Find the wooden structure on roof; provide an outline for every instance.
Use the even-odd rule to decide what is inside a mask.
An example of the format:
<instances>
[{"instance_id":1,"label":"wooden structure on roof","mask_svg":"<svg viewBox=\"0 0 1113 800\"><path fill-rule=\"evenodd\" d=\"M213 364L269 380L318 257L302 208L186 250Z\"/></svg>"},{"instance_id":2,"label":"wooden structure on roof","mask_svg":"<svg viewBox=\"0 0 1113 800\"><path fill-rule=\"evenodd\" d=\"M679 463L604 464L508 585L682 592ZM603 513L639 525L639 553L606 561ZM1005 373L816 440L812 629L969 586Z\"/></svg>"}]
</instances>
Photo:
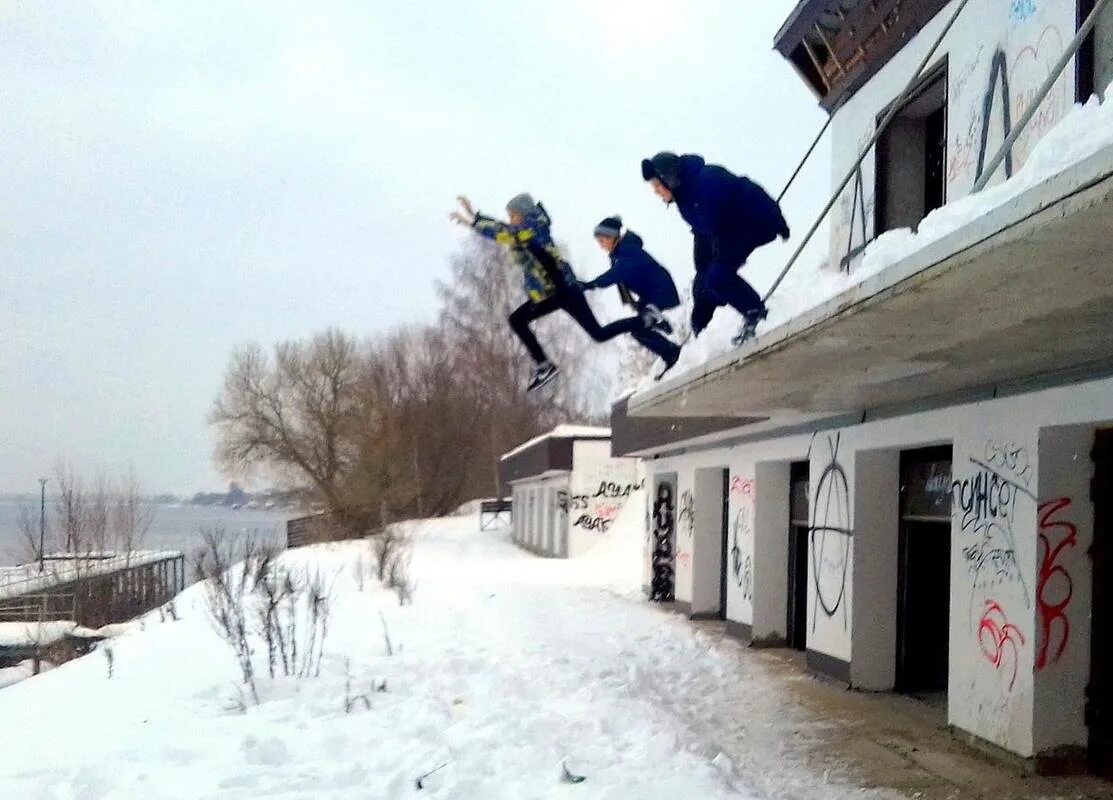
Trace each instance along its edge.
<instances>
[{"instance_id":1,"label":"wooden structure on roof","mask_svg":"<svg viewBox=\"0 0 1113 800\"><path fill-rule=\"evenodd\" d=\"M775 47L795 68L816 94L822 107L830 112L859 88L886 63L946 5L946 0L801 0L775 37Z\"/></svg>"}]
</instances>

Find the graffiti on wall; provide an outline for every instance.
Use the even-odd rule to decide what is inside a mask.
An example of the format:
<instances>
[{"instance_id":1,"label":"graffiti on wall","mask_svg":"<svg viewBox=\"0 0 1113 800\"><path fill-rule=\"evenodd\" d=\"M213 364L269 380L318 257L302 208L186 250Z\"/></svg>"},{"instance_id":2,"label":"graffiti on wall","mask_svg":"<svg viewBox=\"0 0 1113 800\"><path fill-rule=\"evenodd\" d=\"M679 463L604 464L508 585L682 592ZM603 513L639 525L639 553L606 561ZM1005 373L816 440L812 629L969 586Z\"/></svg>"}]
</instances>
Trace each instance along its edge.
<instances>
[{"instance_id":1,"label":"graffiti on wall","mask_svg":"<svg viewBox=\"0 0 1113 800\"><path fill-rule=\"evenodd\" d=\"M1019 663L1019 649L1025 645L1025 637L1017 626L1009 622L1006 613L999 603L991 599L986 601L978 627L978 640L983 656L999 673L1003 668L1009 676L1009 690L1014 687Z\"/></svg>"},{"instance_id":2,"label":"graffiti on wall","mask_svg":"<svg viewBox=\"0 0 1113 800\"><path fill-rule=\"evenodd\" d=\"M572 527L590 532L599 533L607 533L627 499L644 486L644 480L632 481L614 481L601 477L590 482L588 491L580 494L572 494L563 491L558 494L558 505L564 511L573 515Z\"/></svg>"},{"instance_id":3,"label":"graffiti on wall","mask_svg":"<svg viewBox=\"0 0 1113 800\"><path fill-rule=\"evenodd\" d=\"M1013 116L1018 119L1035 99L1038 89L1051 75L1056 62L1064 51L1064 40L1059 28L1054 25L1047 25L1035 39L1018 50L1011 64L1011 79L1016 92L1013 104ZM1037 142L1065 115L1071 104L1069 96L1071 70L1065 70L1041 104L1035 114L1016 140L1014 154L1019 166L1023 165Z\"/></svg>"},{"instance_id":4,"label":"graffiti on wall","mask_svg":"<svg viewBox=\"0 0 1113 800\"><path fill-rule=\"evenodd\" d=\"M652 574L650 600L658 602L671 602L674 598L675 582L674 533L675 505L674 488L669 481L661 481L658 486L653 502L653 529Z\"/></svg>"},{"instance_id":5,"label":"graffiti on wall","mask_svg":"<svg viewBox=\"0 0 1113 800\"><path fill-rule=\"evenodd\" d=\"M680 508L678 520L681 529L689 539L693 538L695 522L695 512L694 495L692 490L688 489L681 493Z\"/></svg>"},{"instance_id":6,"label":"graffiti on wall","mask_svg":"<svg viewBox=\"0 0 1113 800\"><path fill-rule=\"evenodd\" d=\"M1039 88L1049 76L1064 47L1061 29L1055 24L1037 25L1025 25L1039 31L1033 36L1011 35L1006 46L995 47L987 60L985 45L980 45L971 60L958 70L950 87L949 106L957 111L950 117L954 133L948 145L947 162L947 184L953 191L972 186L981 176L990 157L1012 131L1014 120L1019 120L1035 98ZM1005 177L1009 177L1026 162L1037 141L1063 117L1070 105L1070 86L1067 69L1051 89L1017 139L1003 162ZM1012 0L1011 15L1014 22L1030 20L1038 10L1033 0ZM980 93L969 92L969 86L976 87Z\"/></svg>"},{"instance_id":7,"label":"graffiti on wall","mask_svg":"<svg viewBox=\"0 0 1113 800\"><path fill-rule=\"evenodd\" d=\"M1004 443L988 440L983 458L970 458L970 474L953 481L953 506L961 531L973 540L963 546L962 553L972 579L972 588L995 586L1004 583L1018 583L1026 603L1030 606L1027 586L1017 560L1015 535L1013 526L1020 502L1037 501L1029 486L1032 476L1031 462L1025 447L1010 442Z\"/></svg>"},{"instance_id":8,"label":"graffiti on wall","mask_svg":"<svg viewBox=\"0 0 1113 800\"><path fill-rule=\"evenodd\" d=\"M1038 507L1039 522L1036 595L1037 619L1037 645L1035 667L1038 671L1059 660L1067 646L1070 634L1070 624L1067 611L1073 596L1073 581L1067 568L1059 562L1060 556L1077 545L1077 526L1059 515L1068 513L1071 505L1071 498L1060 498L1042 503Z\"/></svg>"},{"instance_id":9,"label":"graffiti on wall","mask_svg":"<svg viewBox=\"0 0 1113 800\"><path fill-rule=\"evenodd\" d=\"M752 543L752 528L749 516L748 508L744 507L739 509L735 516L732 528L732 543L730 552L731 560L731 571L736 583L741 590L743 598L751 601L753 596Z\"/></svg>"},{"instance_id":10,"label":"graffiti on wall","mask_svg":"<svg viewBox=\"0 0 1113 800\"><path fill-rule=\"evenodd\" d=\"M841 611L845 630L849 621L844 602L850 562L851 532L849 482L838 456L842 434L827 435L827 462L817 482L810 527L809 553L811 558L813 589L812 629L815 630L820 610L829 620Z\"/></svg>"},{"instance_id":11,"label":"graffiti on wall","mask_svg":"<svg viewBox=\"0 0 1113 800\"><path fill-rule=\"evenodd\" d=\"M1036 0L1010 0L1010 18L1015 22L1022 22L1027 20L1033 16L1037 11Z\"/></svg>"}]
</instances>

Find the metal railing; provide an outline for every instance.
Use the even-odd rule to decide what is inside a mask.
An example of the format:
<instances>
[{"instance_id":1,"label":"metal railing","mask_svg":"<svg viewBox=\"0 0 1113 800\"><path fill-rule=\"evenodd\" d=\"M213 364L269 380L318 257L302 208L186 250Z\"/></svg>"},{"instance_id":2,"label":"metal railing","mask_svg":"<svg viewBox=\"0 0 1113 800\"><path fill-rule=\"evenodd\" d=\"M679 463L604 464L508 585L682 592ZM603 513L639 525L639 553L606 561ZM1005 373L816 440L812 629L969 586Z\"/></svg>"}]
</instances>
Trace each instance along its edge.
<instances>
[{"instance_id":1,"label":"metal railing","mask_svg":"<svg viewBox=\"0 0 1113 800\"><path fill-rule=\"evenodd\" d=\"M961 0L948 21L897 99L889 108L872 136L824 206L821 212L762 299L767 302L799 259L803 251L837 202L869 153L920 81L925 69L967 5L970 0ZM974 185L972 194L985 188L993 174L1007 155L1050 91L1093 28L1101 12L1111 0L1097 0L1092 9L1034 97ZM814 142L804 158L805 162L815 148ZM803 165L802 161L789 183L796 177ZM830 116L837 112L837 107Z\"/></svg>"}]
</instances>

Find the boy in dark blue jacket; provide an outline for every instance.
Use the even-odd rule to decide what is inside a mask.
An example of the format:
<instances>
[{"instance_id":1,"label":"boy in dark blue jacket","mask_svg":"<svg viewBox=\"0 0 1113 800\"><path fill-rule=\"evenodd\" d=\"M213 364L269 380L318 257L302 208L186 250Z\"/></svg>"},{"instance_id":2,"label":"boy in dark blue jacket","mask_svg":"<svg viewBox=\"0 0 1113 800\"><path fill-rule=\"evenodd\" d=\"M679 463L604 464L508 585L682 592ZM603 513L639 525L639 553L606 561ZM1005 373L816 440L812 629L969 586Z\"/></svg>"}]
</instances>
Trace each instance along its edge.
<instances>
[{"instance_id":1,"label":"boy in dark blue jacket","mask_svg":"<svg viewBox=\"0 0 1113 800\"><path fill-rule=\"evenodd\" d=\"M690 154L679 156L670 152L662 152L642 162L643 179L650 182L655 192L668 204L675 202L682 217L690 225L694 238L694 257L696 276L693 287L692 331L696 336L706 327L718 307L729 304L743 316L743 327L732 343L739 345L753 337L758 323L766 317L767 311L761 298L748 283L737 274L754 250L779 238L788 239L789 230L778 204L757 184L745 177L737 176L720 166L706 164L701 156Z\"/></svg>"},{"instance_id":2,"label":"boy in dark blue jacket","mask_svg":"<svg viewBox=\"0 0 1113 800\"><path fill-rule=\"evenodd\" d=\"M677 363L681 348L661 334L671 332L671 327L661 312L679 306L679 298L677 290L669 272L643 249L643 241L637 234L629 231L623 232L621 218L617 215L603 220L594 229L595 237L601 248L610 256L611 268L595 279L581 284L584 290L599 289L617 285L625 300L632 295L633 303L645 324L644 328L632 330L630 336L664 361L664 369L656 376L658 380Z\"/></svg>"},{"instance_id":3,"label":"boy in dark blue jacket","mask_svg":"<svg viewBox=\"0 0 1113 800\"><path fill-rule=\"evenodd\" d=\"M526 390L532 391L546 384L556 376L558 369L549 359L531 329L531 323L554 312L564 310L595 342L604 342L623 334L645 329L645 324L639 315L601 326L589 306L579 283L551 237L549 216L543 207L526 192L511 199L507 205L508 222L504 222L478 213L466 197L458 198L462 211L453 212L450 217L454 222L471 227L477 234L509 249L523 272L524 286L528 299L510 314L509 323L536 364Z\"/></svg>"}]
</instances>

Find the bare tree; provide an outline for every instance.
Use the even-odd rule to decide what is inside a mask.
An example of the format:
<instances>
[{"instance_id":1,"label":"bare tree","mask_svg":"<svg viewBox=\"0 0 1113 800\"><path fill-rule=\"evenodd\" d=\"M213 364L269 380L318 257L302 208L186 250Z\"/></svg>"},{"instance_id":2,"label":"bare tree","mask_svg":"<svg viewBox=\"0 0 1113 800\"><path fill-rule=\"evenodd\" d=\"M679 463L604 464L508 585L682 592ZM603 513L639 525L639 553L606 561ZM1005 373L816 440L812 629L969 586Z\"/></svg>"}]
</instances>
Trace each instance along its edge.
<instances>
[{"instance_id":1,"label":"bare tree","mask_svg":"<svg viewBox=\"0 0 1113 800\"><path fill-rule=\"evenodd\" d=\"M331 510L347 517L360 517L360 502L346 492L345 479L358 450L359 406L356 388L365 363L355 339L335 330L328 330L305 342L286 342L275 345L273 357L269 357L255 344L236 349L229 364L222 389L209 416L217 431L217 461L227 472L234 473L263 468L309 483Z\"/></svg>"},{"instance_id":2,"label":"bare tree","mask_svg":"<svg viewBox=\"0 0 1113 800\"><path fill-rule=\"evenodd\" d=\"M60 461L56 465L55 478L58 489L58 495L56 503L56 512L59 523L59 534L66 553L76 554L87 550L89 546L87 534L88 530L88 518L86 497L82 482L71 467Z\"/></svg>"},{"instance_id":3,"label":"bare tree","mask_svg":"<svg viewBox=\"0 0 1113 800\"><path fill-rule=\"evenodd\" d=\"M153 523L155 511L155 507L145 501L140 484L133 469L129 469L128 475L120 484L114 495L111 507L111 522L113 547L126 553L130 563L130 558L141 546Z\"/></svg>"}]
</instances>

